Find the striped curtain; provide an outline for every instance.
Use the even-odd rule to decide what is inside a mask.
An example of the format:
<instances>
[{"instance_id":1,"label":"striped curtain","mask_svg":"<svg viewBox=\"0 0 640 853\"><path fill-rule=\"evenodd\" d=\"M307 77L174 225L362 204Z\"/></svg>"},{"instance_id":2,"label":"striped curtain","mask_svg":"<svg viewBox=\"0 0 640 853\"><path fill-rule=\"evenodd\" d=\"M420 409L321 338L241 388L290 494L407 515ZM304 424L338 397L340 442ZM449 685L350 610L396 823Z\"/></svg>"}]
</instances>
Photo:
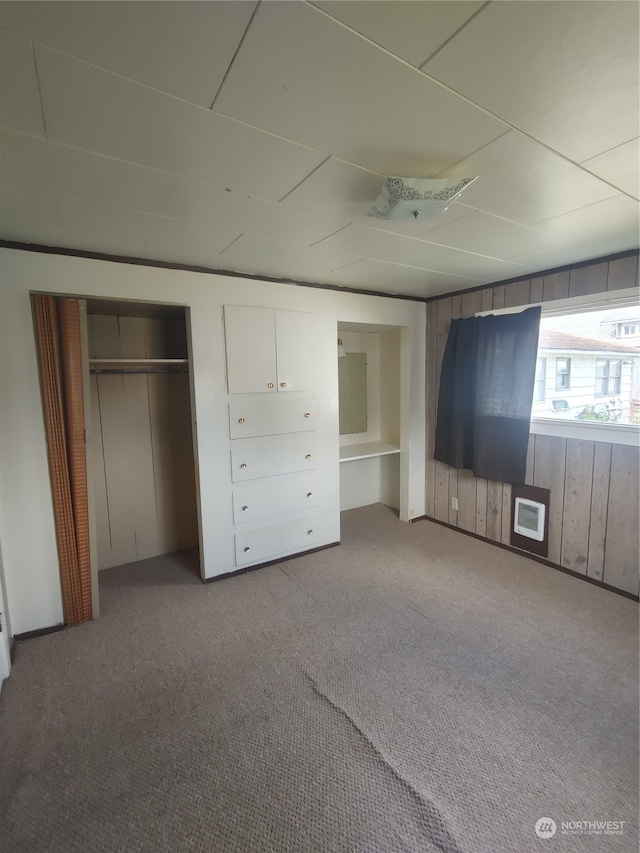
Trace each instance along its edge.
<instances>
[{"instance_id":1,"label":"striped curtain","mask_svg":"<svg viewBox=\"0 0 640 853\"><path fill-rule=\"evenodd\" d=\"M35 294L32 298L48 456L51 482L65 624L74 625L92 618L92 610L85 436L79 304L77 300Z\"/></svg>"}]
</instances>

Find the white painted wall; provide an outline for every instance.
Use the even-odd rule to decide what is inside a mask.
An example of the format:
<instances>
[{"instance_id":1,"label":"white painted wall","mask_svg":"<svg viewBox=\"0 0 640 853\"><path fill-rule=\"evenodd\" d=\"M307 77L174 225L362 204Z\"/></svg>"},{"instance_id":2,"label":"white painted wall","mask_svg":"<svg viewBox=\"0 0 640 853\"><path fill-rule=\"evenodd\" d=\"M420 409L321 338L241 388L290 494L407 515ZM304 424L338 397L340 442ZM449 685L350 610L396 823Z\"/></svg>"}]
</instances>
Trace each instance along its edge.
<instances>
[{"instance_id":1,"label":"white painted wall","mask_svg":"<svg viewBox=\"0 0 640 853\"><path fill-rule=\"evenodd\" d=\"M201 529L201 554L207 577L233 568L233 547L230 505L228 422L222 308L225 303L267 306L322 314L326 352L318 398L323 400L322 418L335 424L335 460L329 472L335 492L335 525L338 533L337 336L337 321L402 326L401 351L402 446L406 449L399 463L408 487L400 497L401 517L424 515L424 399L425 307L422 303L215 275L153 268L0 248L0 391L2 403L0 414L0 538L2 542L8 607L13 631L17 634L62 623L62 605L29 293L33 291L102 298L114 298L186 305L191 309L192 380L197 420L197 478L200 491Z\"/></svg>"}]
</instances>

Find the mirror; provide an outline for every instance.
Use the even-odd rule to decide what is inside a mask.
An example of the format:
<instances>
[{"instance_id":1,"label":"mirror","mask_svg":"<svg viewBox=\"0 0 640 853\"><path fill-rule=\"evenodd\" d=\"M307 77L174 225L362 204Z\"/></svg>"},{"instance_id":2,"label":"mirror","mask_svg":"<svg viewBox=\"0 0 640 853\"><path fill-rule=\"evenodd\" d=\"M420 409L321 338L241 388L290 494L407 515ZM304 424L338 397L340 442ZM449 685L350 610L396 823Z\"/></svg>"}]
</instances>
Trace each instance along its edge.
<instances>
[{"instance_id":1,"label":"mirror","mask_svg":"<svg viewBox=\"0 0 640 853\"><path fill-rule=\"evenodd\" d=\"M363 433L367 431L367 369L365 353L349 353L338 359L339 405L339 435L358 433Z\"/></svg>"}]
</instances>

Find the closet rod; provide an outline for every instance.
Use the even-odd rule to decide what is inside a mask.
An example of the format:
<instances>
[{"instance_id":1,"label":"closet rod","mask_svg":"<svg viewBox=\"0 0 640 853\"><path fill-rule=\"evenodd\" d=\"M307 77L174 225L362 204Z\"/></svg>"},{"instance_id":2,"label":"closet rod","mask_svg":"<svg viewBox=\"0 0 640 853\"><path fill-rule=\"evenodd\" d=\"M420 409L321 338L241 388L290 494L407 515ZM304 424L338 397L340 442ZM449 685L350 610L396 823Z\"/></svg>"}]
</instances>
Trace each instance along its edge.
<instances>
[{"instance_id":1,"label":"closet rod","mask_svg":"<svg viewBox=\"0 0 640 853\"><path fill-rule=\"evenodd\" d=\"M188 372L187 367L181 367L180 369L162 368L90 368L90 374L155 374L153 373L170 374L184 373Z\"/></svg>"}]
</instances>

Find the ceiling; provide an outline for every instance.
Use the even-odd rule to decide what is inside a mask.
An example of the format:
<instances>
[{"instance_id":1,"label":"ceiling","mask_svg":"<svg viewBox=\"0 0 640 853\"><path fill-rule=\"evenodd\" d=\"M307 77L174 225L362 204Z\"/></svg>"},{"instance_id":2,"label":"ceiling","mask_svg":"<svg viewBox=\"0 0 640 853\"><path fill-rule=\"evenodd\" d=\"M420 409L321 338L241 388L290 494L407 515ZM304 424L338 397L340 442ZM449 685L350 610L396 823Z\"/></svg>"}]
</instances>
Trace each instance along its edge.
<instances>
[{"instance_id":1,"label":"ceiling","mask_svg":"<svg viewBox=\"0 0 640 853\"><path fill-rule=\"evenodd\" d=\"M383 0L184 2L4 2L0 3L1 46L0 235L3 239L418 297L457 291L638 247L639 9L637 2L609 0L454 2ZM386 176L479 177L440 218L399 222L366 217Z\"/></svg>"}]
</instances>

